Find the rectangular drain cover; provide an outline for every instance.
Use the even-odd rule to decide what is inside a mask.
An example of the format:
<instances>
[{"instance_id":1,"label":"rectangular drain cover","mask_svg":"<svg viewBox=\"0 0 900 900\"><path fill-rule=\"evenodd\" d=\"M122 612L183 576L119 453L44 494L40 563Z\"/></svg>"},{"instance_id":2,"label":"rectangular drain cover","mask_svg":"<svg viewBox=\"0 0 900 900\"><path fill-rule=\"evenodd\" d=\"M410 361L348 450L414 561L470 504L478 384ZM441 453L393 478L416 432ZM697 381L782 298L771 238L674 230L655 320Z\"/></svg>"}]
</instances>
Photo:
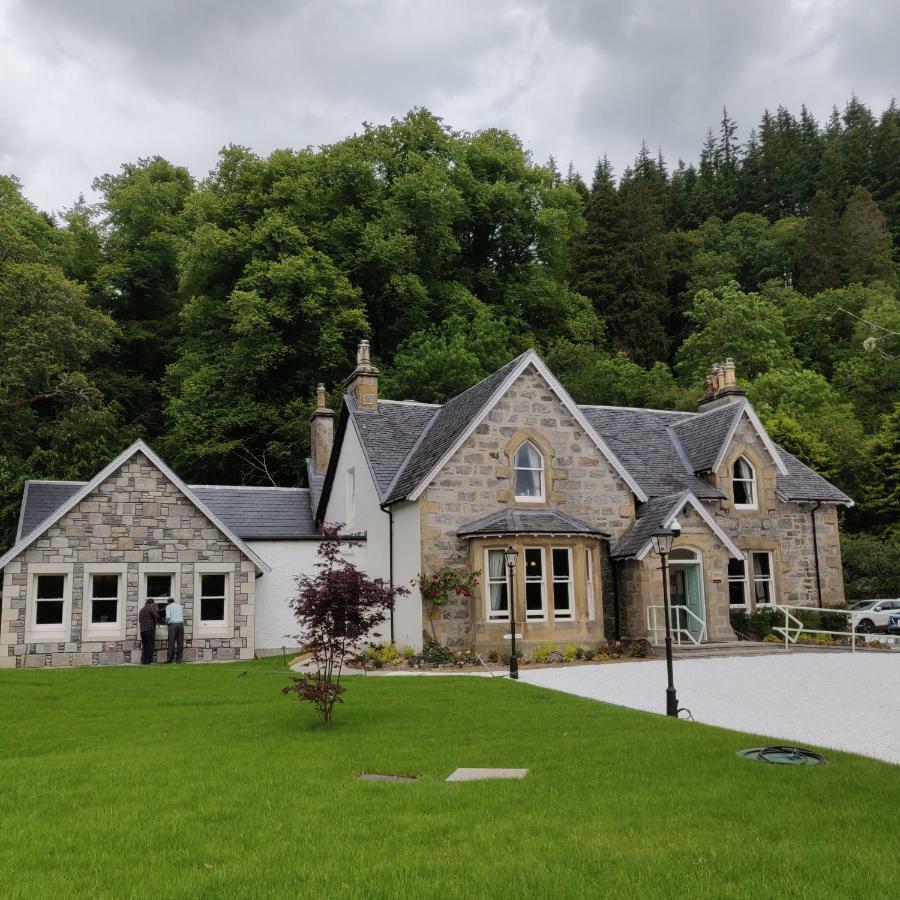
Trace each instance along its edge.
<instances>
[{"instance_id":1,"label":"rectangular drain cover","mask_svg":"<svg viewBox=\"0 0 900 900\"><path fill-rule=\"evenodd\" d=\"M446 780L447 782L468 781L491 779L524 779L529 769L511 768L457 768Z\"/></svg>"},{"instance_id":2,"label":"rectangular drain cover","mask_svg":"<svg viewBox=\"0 0 900 900\"><path fill-rule=\"evenodd\" d=\"M410 783L415 782L419 779L414 776L408 776L377 773L363 773L357 776L357 780L365 781L403 783Z\"/></svg>"}]
</instances>

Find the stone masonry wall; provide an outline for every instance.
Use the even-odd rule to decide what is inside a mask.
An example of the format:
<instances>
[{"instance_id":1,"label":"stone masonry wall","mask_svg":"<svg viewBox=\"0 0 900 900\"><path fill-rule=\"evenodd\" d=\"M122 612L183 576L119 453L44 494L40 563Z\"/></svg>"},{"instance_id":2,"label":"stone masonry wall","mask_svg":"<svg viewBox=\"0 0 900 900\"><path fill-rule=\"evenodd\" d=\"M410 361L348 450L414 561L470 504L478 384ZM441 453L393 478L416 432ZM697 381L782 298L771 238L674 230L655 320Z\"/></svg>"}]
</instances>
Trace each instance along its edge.
<instances>
[{"instance_id":1,"label":"stone masonry wall","mask_svg":"<svg viewBox=\"0 0 900 900\"><path fill-rule=\"evenodd\" d=\"M460 525L505 507L535 508L536 504L515 504L511 461L509 454L525 432L545 453L547 500L545 507L558 508L616 537L626 530L635 517L632 492L536 370L530 366L515 382L443 468L421 496L422 569L426 572L446 564L461 567L470 566L469 546L455 535ZM441 611L442 618L434 622L438 639L457 646L475 646L477 624L483 620L484 602L480 588L471 599L452 599ZM595 634L602 637L602 619L604 603L597 596ZM594 574L603 585L603 594L608 586L608 558L603 554L602 571ZM426 622L432 611L429 605L422 612Z\"/></svg>"},{"instance_id":2,"label":"stone masonry wall","mask_svg":"<svg viewBox=\"0 0 900 900\"><path fill-rule=\"evenodd\" d=\"M140 597L139 566L143 563L171 563L180 570L180 597L185 613L185 660L224 660L252 658L254 650L254 610L255 566L139 452L5 567L0 622L0 667L90 665L135 662L140 658L137 612L144 599ZM70 641L26 644L26 592L33 565L73 564ZM83 596L86 584L84 565L91 563L117 563L127 565L125 608L126 635L124 640L82 641ZM232 573L233 605L228 635L217 638L194 634L194 564L215 563Z\"/></svg>"},{"instance_id":3,"label":"stone masonry wall","mask_svg":"<svg viewBox=\"0 0 900 900\"><path fill-rule=\"evenodd\" d=\"M729 499L705 507L724 531L742 551L768 551L772 553L776 603L814 607L818 605L811 513L808 505L782 502L776 495L776 470L761 440L745 416L741 421L715 480ZM730 627L727 570L729 552L694 512L678 516L683 532L674 547L689 546L702 551L704 590L710 640L729 640L735 638ZM629 637L647 637L647 606L662 604L662 584L658 557L651 551L642 562L631 560L622 564L620 585L625 613L623 633ZM833 504L816 510L822 602L825 607L843 605L844 597L837 512ZM757 478L758 508L754 510L735 509L731 496L730 474L734 460L741 455L746 456L754 466Z\"/></svg>"}]
</instances>

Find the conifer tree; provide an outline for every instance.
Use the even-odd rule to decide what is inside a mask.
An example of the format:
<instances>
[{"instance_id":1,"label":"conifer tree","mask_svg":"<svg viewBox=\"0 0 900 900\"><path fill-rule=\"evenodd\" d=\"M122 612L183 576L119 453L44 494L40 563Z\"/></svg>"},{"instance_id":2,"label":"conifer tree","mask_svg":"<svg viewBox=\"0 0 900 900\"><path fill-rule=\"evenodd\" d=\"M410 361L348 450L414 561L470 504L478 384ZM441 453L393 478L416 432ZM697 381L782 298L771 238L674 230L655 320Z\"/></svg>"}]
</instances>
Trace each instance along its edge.
<instances>
[{"instance_id":1,"label":"conifer tree","mask_svg":"<svg viewBox=\"0 0 900 900\"><path fill-rule=\"evenodd\" d=\"M879 282L891 287L895 285L895 272L892 259L892 240L888 232L885 218L870 194L864 187L858 187L851 197L841 218L839 230L842 276L844 284L857 283L868 285Z\"/></svg>"},{"instance_id":2,"label":"conifer tree","mask_svg":"<svg viewBox=\"0 0 900 900\"><path fill-rule=\"evenodd\" d=\"M589 298L597 311L601 313L619 288L615 265L620 243L621 218L620 203L608 158L604 155L597 165L585 210L586 227L583 233L574 241L573 254L574 289Z\"/></svg>"},{"instance_id":3,"label":"conifer tree","mask_svg":"<svg viewBox=\"0 0 900 900\"><path fill-rule=\"evenodd\" d=\"M811 202L803 240L799 249L795 275L795 286L802 293L812 295L827 289L840 287L841 282L840 259L839 219L832 200L826 192L820 190Z\"/></svg>"}]
</instances>

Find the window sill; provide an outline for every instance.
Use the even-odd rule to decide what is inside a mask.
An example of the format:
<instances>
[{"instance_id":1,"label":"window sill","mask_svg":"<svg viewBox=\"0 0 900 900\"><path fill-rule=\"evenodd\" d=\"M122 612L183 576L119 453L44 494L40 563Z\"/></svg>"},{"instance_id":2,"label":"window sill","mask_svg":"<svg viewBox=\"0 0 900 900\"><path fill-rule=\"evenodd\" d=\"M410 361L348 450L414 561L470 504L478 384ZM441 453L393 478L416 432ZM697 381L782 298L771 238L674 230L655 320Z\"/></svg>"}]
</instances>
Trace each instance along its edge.
<instances>
[{"instance_id":1,"label":"window sill","mask_svg":"<svg viewBox=\"0 0 900 900\"><path fill-rule=\"evenodd\" d=\"M69 634L64 628L49 628L45 630L32 627L26 634L26 643L40 643L69 642L70 638Z\"/></svg>"},{"instance_id":2,"label":"window sill","mask_svg":"<svg viewBox=\"0 0 900 900\"><path fill-rule=\"evenodd\" d=\"M90 628L83 628L81 641L86 642L123 641L126 637L125 630L123 626L116 625L112 627L104 628L94 626Z\"/></svg>"},{"instance_id":3,"label":"window sill","mask_svg":"<svg viewBox=\"0 0 900 900\"><path fill-rule=\"evenodd\" d=\"M234 627L227 623L206 624L197 622L194 626L192 635L194 639L213 638L230 638L234 637Z\"/></svg>"}]
</instances>

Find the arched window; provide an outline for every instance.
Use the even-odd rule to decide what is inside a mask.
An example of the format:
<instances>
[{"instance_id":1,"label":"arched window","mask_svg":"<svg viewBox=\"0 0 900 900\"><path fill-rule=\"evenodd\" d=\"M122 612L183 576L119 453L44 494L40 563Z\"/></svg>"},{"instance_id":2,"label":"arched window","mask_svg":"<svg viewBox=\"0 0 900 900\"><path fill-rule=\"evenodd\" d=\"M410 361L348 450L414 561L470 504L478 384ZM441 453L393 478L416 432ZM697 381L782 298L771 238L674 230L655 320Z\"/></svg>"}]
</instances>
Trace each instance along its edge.
<instances>
[{"instance_id":1,"label":"arched window","mask_svg":"<svg viewBox=\"0 0 900 900\"><path fill-rule=\"evenodd\" d=\"M520 501L543 501L545 497L545 482L543 457L537 448L530 441L526 441L515 451L514 460L515 498Z\"/></svg>"},{"instance_id":2,"label":"arched window","mask_svg":"<svg viewBox=\"0 0 900 900\"><path fill-rule=\"evenodd\" d=\"M754 468L745 457L738 457L733 466L732 477L733 495L735 506L745 508L757 508L757 500L756 478Z\"/></svg>"}]
</instances>

